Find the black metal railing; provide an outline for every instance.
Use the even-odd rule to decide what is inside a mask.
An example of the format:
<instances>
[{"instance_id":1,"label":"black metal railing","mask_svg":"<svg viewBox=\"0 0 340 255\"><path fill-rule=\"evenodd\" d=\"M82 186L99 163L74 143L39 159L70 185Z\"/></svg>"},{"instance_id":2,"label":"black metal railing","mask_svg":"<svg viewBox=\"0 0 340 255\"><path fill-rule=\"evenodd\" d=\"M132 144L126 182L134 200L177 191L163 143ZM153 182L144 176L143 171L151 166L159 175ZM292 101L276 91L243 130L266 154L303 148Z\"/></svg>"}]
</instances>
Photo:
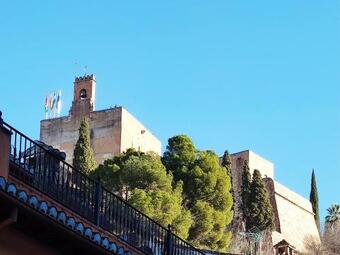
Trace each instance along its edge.
<instances>
[{"instance_id":1,"label":"black metal railing","mask_svg":"<svg viewBox=\"0 0 340 255\"><path fill-rule=\"evenodd\" d=\"M104 188L99 181L91 178L74 168L42 143L38 141L34 141L17 130L2 120L0 124L11 132L11 162L18 167L11 168L10 174L40 191L90 221L113 234L147 254L152 254L159 255L163 254L172 255L200 255L204 254L184 240L171 232L170 227L168 229L162 226L126 202L116 195Z\"/></svg>"}]
</instances>

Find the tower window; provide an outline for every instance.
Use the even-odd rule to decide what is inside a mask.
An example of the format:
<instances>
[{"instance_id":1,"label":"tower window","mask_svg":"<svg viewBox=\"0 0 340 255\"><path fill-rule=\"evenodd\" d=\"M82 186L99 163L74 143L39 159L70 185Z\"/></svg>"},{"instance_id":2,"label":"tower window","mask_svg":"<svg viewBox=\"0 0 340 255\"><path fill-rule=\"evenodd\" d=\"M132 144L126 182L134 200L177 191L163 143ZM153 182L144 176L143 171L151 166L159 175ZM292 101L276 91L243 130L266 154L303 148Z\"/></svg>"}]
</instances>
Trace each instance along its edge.
<instances>
[{"instance_id":1,"label":"tower window","mask_svg":"<svg viewBox=\"0 0 340 255\"><path fill-rule=\"evenodd\" d=\"M85 89L82 89L80 92L80 99L86 99L87 97L87 93Z\"/></svg>"}]
</instances>

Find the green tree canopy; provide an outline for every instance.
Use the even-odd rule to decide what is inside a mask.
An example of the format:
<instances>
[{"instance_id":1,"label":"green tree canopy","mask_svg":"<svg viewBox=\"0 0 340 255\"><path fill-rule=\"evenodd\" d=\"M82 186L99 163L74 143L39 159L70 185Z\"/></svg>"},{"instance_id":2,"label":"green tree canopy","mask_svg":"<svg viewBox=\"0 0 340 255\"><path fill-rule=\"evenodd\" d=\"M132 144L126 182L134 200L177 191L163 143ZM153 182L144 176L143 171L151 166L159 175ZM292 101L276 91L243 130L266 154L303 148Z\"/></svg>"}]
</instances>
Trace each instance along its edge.
<instances>
[{"instance_id":1,"label":"green tree canopy","mask_svg":"<svg viewBox=\"0 0 340 255\"><path fill-rule=\"evenodd\" d=\"M93 171L96 167L96 163L93 150L91 146L90 137L90 131L89 122L87 118L85 118L81 121L79 131L79 136L76 144L74 149L73 158L73 167L82 172L88 174Z\"/></svg>"},{"instance_id":2,"label":"green tree canopy","mask_svg":"<svg viewBox=\"0 0 340 255\"><path fill-rule=\"evenodd\" d=\"M326 223L331 224L333 224L340 223L340 204L332 204L327 210L327 216L325 218Z\"/></svg>"},{"instance_id":3,"label":"green tree canopy","mask_svg":"<svg viewBox=\"0 0 340 255\"><path fill-rule=\"evenodd\" d=\"M311 183L310 200L313 209L315 221L319 231L320 231L320 225L319 210L319 206L318 193L316 179L314 170L314 168L312 172Z\"/></svg>"},{"instance_id":4,"label":"green tree canopy","mask_svg":"<svg viewBox=\"0 0 340 255\"><path fill-rule=\"evenodd\" d=\"M119 195L140 210L164 226L171 224L173 231L183 238L187 238L189 228L192 222L191 213L182 207L182 184L180 181L173 190L172 185L173 179L171 174L167 174L166 170L161 161L160 157L154 153L148 153L138 152L133 149L129 149L120 155L107 160L94 171L91 177L99 177L106 188Z\"/></svg>"},{"instance_id":5,"label":"green tree canopy","mask_svg":"<svg viewBox=\"0 0 340 255\"><path fill-rule=\"evenodd\" d=\"M230 177L231 177L231 164L232 164L230 155L228 151L229 150L225 150L225 151L222 157L221 165L226 168L226 170Z\"/></svg>"},{"instance_id":6,"label":"green tree canopy","mask_svg":"<svg viewBox=\"0 0 340 255\"><path fill-rule=\"evenodd\" d=\"M340 204L332 204L327 210L327 214L325 218L325 228L324 235L326 238L335 234L336 234L340 233Z\"/></svg>"},{"instance_id":7,"label":"green tree canopy","mask_svg":"<svg viewBox=\"0 0 340 255\"><path fill-rule=\"evenodd\" d=\"M115 156L111 159L105 160L103 164L101 164L91 176L95 178L99 177L105 187L109 189L110 191L118 193L124 199L128 200L132 190L138 188L146 191L159 190L170 191L172 188L172 175L167 173L158 155L152 152L148 153L139 152L131 148L120 155Z\"/></svg>"},{"instance_id":8,"label":"green tree canopy","mask_svg":"<svg viewBox=\"0 0 340 255\"><path fill-rule=\"evenodd\" d=\"M165 152L162 159L163 163L167 170L172 172L176 182L185 178L187 178L187 174L189 170L193 165L195 161L196 157L196 149L193 143L190 138L186 135L178 135L168 139L168 144Z\"/></svg>"},{"instance_id":9,"label":"green tree canopy","mask_svg":"<svg viewBox=\"0 0 340 255\"><path fill-rule=\"evenodd\" d=\"M138 188L134 189L130 198L129 203L142 211L147 215L152 218L159 223L165 226L171 225L174 232L183 238L187 238L189 229L192 223L192 219L190 211L185 209L181 206L182 204L182 185L180 184L173 190L167 191L161 190L157 190L147 191Z\"/></svg>"},{"instance_id":10,"label":"green tree canopy","mask_svg":"<svg viewBox=\"0 0 340 255\"><path fill-rule=\"evenodd\" d=\"M230 223L233 217L233 213L232 208L233 204L233 200L231 192L231 184L230 177L224 167L221 167L218 156L212 151L197 151L193 143L190 138L184 135L169 138L169 143L163 157L163 161L169 172L173 173L175 181L183 181L184 201L185 207L191 211L193 218L193 223L189 232L189 240L194 244L202 248L224 251L226 250L231 240L231 233L225 231L226 226Z\"/></svg>"},{"instance_id":11,"label":"green tree canopy","mask_svg":"<svg viewBox=\"0 0 340 255\"><path fill-rule=\"evenodd\" d=\"M268 193L265 187L265 185L259 170L254 170L253 175L251 186L250 204L249 209L249 224L248 228L251 227L256 227L262 231L267 229L271 229L274 224L274 219L273 210L270 202Z\"/></svg>"}]
</instances>

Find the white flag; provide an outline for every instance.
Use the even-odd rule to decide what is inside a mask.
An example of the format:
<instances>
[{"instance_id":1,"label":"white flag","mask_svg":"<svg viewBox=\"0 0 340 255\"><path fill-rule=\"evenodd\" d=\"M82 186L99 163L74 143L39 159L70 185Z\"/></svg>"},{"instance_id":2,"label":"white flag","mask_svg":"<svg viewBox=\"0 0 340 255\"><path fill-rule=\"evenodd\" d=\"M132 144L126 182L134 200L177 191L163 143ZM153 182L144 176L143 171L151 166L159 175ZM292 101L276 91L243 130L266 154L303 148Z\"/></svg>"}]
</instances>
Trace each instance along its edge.
<instances>
[{"instance_id":1,"label":"white flag","mask_svg":"<svg viewBox=\"0 0 340 255\"><path fill-rule=\"evenodd\" d=\"M56 104L57 114L59 118L62 109L62 105L61 94L61 90L60 90L58 95Z\"/></svg>"}]
</instances>

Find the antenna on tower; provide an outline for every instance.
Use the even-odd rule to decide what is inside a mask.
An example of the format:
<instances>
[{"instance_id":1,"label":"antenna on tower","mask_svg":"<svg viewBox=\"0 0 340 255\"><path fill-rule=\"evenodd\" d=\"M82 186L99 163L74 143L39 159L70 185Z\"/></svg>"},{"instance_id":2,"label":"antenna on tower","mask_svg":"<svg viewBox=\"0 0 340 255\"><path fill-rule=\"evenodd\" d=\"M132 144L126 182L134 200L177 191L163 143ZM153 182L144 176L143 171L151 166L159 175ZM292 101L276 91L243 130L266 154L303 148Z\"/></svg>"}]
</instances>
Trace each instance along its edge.
<instances>
[{"instance_id":1,"label":"antenna on tower","mask_svg":"<svg viewBox=\"0 0 340 255\"><path fill-rule=\"evenodd\" d=\"M77 74L78 76L80 71L81 73L78 61L75 61L74 66L74 74L76 78L77 76ZM86 64L82 69L83 73L84 71L84 76L86 75L88 70L88 66Z\"/></svg>"},{"instance_id":2,"label":"antenna on tower","mask_svg":"<svg viewBox=\"0 0 340 255\"><path fill-rule=\"evenodd\" d=\"M88 67L86 64L83 69L84 71L84 77L86 75Z\"/></svg>"}]
</instances>

